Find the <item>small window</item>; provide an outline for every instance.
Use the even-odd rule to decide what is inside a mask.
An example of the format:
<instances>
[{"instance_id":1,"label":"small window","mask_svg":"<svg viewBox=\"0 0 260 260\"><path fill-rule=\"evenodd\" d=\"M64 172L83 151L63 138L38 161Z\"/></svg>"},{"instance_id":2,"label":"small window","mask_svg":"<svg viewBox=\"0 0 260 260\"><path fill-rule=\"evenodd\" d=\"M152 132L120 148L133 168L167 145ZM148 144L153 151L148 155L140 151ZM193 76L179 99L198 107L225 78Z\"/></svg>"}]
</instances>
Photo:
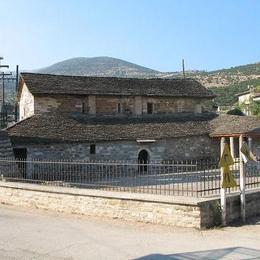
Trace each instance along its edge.
<instances>
[{"instance_id":1,"label":"small window","mask_svg":"<svg viewBox=\"0 0 260 260\"><path fill-rule=\"evenodd\" d=\"M117 108L117 112L120 113L122 112L122 107L121 103L118 103Z\"/></svg>"},{"instance_id":2,"label":"small window","mask_svg":"<svg viewBox=\"0 0 260 260\"><path fill-rule=\"evenodd\" d=\"M153 103L147 103L147 114L153 114Z\"/></svg>"},{"instance_id":3,"label":"small window","mask_svg":"<svg viewBox=\"0 0 260 260\"><path fill-rule=\"evenodd\" d=\"M95 144L91 144L90 147L90 154L96 154L96 145Z\"/></svg>"},{"instance_id":4,"label":"small window","mask_svg":"<svg viewBox=\"0 0 260 260\"><path fill-rule=\"evenodd\" d=\"M85 113L85 102L83 102L82 105L82 113Z\"/></svg>"}]
</instances>

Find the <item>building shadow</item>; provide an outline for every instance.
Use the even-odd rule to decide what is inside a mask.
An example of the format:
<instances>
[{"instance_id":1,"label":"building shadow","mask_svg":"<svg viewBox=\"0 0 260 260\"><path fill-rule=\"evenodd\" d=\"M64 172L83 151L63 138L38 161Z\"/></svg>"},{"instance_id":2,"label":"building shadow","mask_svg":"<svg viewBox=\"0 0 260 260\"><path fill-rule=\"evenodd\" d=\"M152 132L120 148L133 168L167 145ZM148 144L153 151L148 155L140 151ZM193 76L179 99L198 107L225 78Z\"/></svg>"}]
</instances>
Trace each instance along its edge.
<instances>
[{"instance_id":1,"label":"building shadow","mask_svg":"<svg viewBox=\"0 0 260 260\"><path fill-rule=\"evenodd\" d=\"M229 223L228 226L231 227L235 228L239 228L246 225L254 225L252 226L260 225L260 216L249 216L251 217L247 217L246 222L245 224L241 219L239 219L237 220L232 223Z\"/></svg>"},{"instance_id":2,"label":"building shadow","mask_svg":"<svg viewBox=\"0 0 260 260\"><path fill-rule=\"evenodd\" d=\"M195 260L200 259L207 260L228 259L234 259L238 260L243 259L243 260L256 259L260 259L260 250L242 247L232 247L230 248L226 248L210 250L202 251L189 252L176 254L162 255L164 254L153 254L145 256L138 258L135 259L137 260Z\"/></svg>"},{"instance_id":3,"label":"building shadow","mask_svg":"<svg viewBox=\"0 0 260 260\"><path fill-rule=\"evenodd\" d=\"M252 217L248 218L247 223L245 224L250 225L260 225L260 216L254 216L256 217Z\"/></svg>"}]
</instances>

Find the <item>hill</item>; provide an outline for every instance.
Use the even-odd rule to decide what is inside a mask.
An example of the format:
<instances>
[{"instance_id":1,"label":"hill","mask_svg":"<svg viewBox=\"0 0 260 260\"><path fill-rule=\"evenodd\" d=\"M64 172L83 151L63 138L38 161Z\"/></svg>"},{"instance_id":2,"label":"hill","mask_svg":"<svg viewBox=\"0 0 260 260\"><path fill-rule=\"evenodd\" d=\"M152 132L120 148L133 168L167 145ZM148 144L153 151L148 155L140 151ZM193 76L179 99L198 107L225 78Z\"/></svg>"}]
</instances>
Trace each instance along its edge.
<instances>
[{"instance_id":1,"label":"hill","mask_svg":"<svg viewBox=\"0 0 260 260\"><path fill-rule=\"evenodd\" d=\"M122 77L153 77L159 72L154 70L138 65L119 59L108 57L98 57L88 58L81 57L77 58L74 58L63 61L42 69L40 69L36 72L44 73L66 75L89 76L99 76Z\"/></svg>"},{"instance_id":2,"label":"hill","mask_svg":"<svg viewBox=\"0 0 260 260\"><path fill-rule=\"evenodd\" d=\"M253 81L260 79L260 63L253 63L255 64L250 64L241 66L233 67L227 69L223 69L209 72L199 72L194 74L193 76L197 79L204 85L207 87L224 87L232 85L239 84L242 82L246 82L246 81L250 83L251 79Z\"/></svg>"}]
</instances>

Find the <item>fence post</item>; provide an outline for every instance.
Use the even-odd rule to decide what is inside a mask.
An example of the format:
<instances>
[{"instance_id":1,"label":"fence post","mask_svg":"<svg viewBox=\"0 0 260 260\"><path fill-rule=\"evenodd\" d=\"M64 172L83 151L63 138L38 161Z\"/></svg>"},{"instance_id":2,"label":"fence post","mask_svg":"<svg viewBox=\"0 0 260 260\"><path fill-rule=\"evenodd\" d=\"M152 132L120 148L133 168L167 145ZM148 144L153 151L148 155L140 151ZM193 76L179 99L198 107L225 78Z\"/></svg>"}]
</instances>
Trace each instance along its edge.
<instances>
[{"instance_id":1,"label":"fence post","mask_svg":"<svg viewBox=\"0 0 260 260\"><path fill-rule=\"evenodd\" d=\"M221 187L220 194L221 207L221 211L222 225L225 226L226 226L226 189ZM225 139L224 137L221 137L220 146L220 156L221 158L224 149ZM224 182L222 181L224 176L223 167L221 167L221 183Z\"/></svg>"},{"instance_id":2,"label":"fence post","mask_svg":"<svg viewBox=\"0 0 260 260\"><path fill-rule=\"evenodd\" d=\"M239 138L239 149L240 167L240 193L241 211L241 217L243 222L247 221L246 220L246 208L245 191L245 171L244 164L242 156L241 148L243 144L243 135L240 135Z\"/></svg>"},{"instance_id":3,"label":"fence post","mask_svg":"<svg viewBox=\"0 0 260 260\"><path fill-rule=\"evenodd\" d=\"M231 137L229 138L230 142L230 151L233 158L234 159L235 159L235 155L234 144L234 137Z\"/></svg>"}]
</instances>

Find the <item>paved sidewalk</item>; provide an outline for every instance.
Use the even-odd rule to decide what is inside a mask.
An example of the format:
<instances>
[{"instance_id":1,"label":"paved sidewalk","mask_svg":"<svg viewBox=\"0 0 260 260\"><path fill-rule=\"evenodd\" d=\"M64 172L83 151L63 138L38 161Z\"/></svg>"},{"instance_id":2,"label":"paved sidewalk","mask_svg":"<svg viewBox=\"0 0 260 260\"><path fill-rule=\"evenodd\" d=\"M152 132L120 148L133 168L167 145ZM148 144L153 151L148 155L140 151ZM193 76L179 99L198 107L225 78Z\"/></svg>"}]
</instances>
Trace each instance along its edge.
<instances>
[{"instance_id":1,"label":"paved sidewalk","mask_svg":"<svg viewBox=\"0 0 260 260\"><path fill-rule=\"evenodd\" d=\"M170 259L260 259L260 218L251 221L251 223L242 227L231 227L223 229L216 229L204 231L199 231L194 229L172 228L155 225L135 223L129 223L117 220L111 220L58 214L45 211L24 209L0 205L0 259L17 259L21 260L26 259L96 259Z\"/></svg>"}]
</instances>

